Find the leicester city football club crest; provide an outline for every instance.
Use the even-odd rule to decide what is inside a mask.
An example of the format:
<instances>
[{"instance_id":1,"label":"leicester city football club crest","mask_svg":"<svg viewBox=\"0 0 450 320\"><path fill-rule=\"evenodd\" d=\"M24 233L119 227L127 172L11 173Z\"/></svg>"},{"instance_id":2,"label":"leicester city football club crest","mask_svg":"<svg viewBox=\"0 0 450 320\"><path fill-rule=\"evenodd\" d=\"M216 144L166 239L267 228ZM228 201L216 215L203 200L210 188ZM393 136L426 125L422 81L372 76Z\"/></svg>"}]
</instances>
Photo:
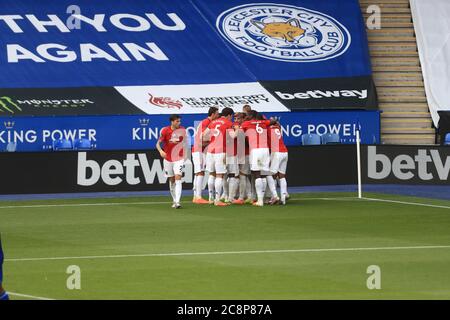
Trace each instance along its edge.
<instances>
[{"instance_id":1,"label":"leicester city football club crest","mask_svg":"<svg viewBox=\"0 0 450 320\"><path fill-rule=\"evenodd\" d=\"M341 55L350 47L351 39L349 31L337 20L325 14L304 8L293 6L267 3L249 4L232 8L224 12L218 17L216 25L222 36L239 49L245 52L269 59L288 62L314 62L332 59Z\"/></svg>"}]
</instances>

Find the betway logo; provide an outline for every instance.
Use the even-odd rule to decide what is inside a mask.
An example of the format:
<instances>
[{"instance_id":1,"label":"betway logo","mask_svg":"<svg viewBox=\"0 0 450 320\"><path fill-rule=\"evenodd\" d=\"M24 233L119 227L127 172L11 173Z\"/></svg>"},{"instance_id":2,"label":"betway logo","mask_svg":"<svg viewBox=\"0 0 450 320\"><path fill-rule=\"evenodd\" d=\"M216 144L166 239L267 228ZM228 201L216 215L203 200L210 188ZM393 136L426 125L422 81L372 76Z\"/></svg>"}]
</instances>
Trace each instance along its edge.
<instances>
[{"instance_id":1,"label":"betway logo","mask_svg":"<svg viewBox=\"0 0 450 320\"><path fill-rule=\"evenodd\" d=\"M287 93L283 93L279 91L276 91L275 94L280 98L284 100L303 99L311 99L334 98L342 98L340 97L352 98L367 99L368 95L368 90L351 90L329 91L313 90L311 91L294 93L294 94Z\"/></svg>"},{"instance_id":2,"label":"betway logo","mask_svg":"<svg viewBox=\"0 0 450 320\"><path fill-rule=\"evenodd\" d=\"M167 179L164 174L160 159L154 159L151 166L151 168L146 154L137 154L137 160L136 158L136 154L127 154L126 159L122 161L116 160L108 160L103 165L94 160L88 160L86 151L78 154L77 179L77 184L81 186L92 186L98 183L101 179L105 185L115 186L120 184L125 181L129 185L136 185L141 183L141 179L136 176L137 169L140 168L146 184L165 183ZM157 178L157 182L155 182L155 178Z\"/></svg>"},{"instance_id":3,"label":"betway logo","mask_svg":"<svg viewBox=\"0 0 450 320\"><path fill-rule=\"evenodd\" d=\"M381 180L386 178L392 174L397 178L401 180L410 180L416 177L424 181L436 179L430 169L434 167L433 171L437 172L438 178L442 181L447 181L450 171L450 155L442 159L438 150L418 149L417 153L414 157L405 154L397 155L392 161L387 154L377 154L377 147L373 146L368 146L368 176L370 179Z\"/></svg>"}]
</instances>

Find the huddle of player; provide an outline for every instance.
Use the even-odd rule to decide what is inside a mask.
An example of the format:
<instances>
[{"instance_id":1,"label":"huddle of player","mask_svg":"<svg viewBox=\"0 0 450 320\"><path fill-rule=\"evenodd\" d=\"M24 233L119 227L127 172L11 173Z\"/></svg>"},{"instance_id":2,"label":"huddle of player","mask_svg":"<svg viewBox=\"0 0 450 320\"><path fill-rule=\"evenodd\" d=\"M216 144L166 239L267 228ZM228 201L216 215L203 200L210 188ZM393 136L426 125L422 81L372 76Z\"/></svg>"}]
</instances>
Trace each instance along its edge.
<instances>
[{"instance_id":1,"label":"huddle of player","mask_svg":"<svg viewBox=\"0 0 450 320\"><path fill-rule=\"evenodd\" d=\"M242 113L236 113L230 108L224 108L220 114L219 109L215 107L209 108L208 116L197 126L192 148L192 160L194 168L194 175L193 188L194 192L193 203L200 204L213 204L217 206L226 206L232 204L240 205L250 203L256 206L263 206L266 191L270 194L268 204L285 204L289 196L287 191L286 172L288 157L288 151L283 141L280 124L274 119L269 120L246 104ZM180 115L172 115L170 119L171 125L163 129L156 147L164 160L164 168L165 174L169 179L170 192L173 197L173 208L181 208L180 202L182 190L182 176L184 164L188 157L186 131L181 125ZM209 200L203 199L202 194L204 184L205 172L209 173L208 184ZM280 198L276 186L278 180L280 187Z\"/></svg>"}]
</instances>

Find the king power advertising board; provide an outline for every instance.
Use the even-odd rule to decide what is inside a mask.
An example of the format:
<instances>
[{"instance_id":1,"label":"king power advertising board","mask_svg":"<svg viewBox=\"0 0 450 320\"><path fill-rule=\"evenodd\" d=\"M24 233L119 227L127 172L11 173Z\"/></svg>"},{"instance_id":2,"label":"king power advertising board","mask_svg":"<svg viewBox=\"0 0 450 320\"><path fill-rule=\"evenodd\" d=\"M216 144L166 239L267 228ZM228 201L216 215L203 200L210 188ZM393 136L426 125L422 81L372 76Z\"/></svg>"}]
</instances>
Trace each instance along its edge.
<instances>
[{"instance_id":1,"label":"king power advertising board","mask_svg":"<svg viewBox=\"0 0 450 320\"><path fill-rule=\"evenodd\" d=\"M365 26L357 0L291 0L264 2L241 0L153 0L98 0L94 1L82 0L3 0L0 4L0 104L0 116L7 116L158 114L182 113L187 114L205 113L211 105L240 107L249 103L261 112L286 112L299 109L377 109L377 98L372 76Z\"/></svg>"},{"instance_id":2,"label":"king power advertising board","mask_svg":"<svg viewBox=\"0 0 450 320\"><path fill-rule=\"evenodd\" d=\"M53 141L63 139L74 141L82 138L90 140L96 150L148 150L155 149L156 143L162 129L169 124L169 115L123 115L121 116L98 116L24 117L3 118L0 124L0 151L5 151L9 145L14 145L17 152L31 152L48 151L53 149ZM313 112L272 113L264 113L268 117L277 117L281 124L283 138L287 146L297 146L301 144L301 135L313 133L321 135L329 133L339 134L341 143L346 144L354 144L356 140L356 130L361 127L361 134L362 142L366 144L380 143L380 124L378 111L315 111ZM199 123L206 116L193 114L191 115L183 115L181 121L190 137L194 136ZM89 106L80 106L80 108L89 108Z\"/></svg>"}]
</instances>

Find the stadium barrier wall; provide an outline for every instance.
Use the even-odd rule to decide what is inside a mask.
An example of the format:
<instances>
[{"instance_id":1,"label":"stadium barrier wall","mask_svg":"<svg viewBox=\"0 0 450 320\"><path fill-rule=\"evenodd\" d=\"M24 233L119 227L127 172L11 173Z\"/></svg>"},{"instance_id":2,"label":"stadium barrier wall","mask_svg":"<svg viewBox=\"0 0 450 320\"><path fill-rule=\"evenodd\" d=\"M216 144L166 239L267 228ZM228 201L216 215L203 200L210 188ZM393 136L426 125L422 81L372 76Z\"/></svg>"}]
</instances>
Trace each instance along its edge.
<instances>
[{"instance_id":1,"label":"stadium barrier wall","mask_svg":"<svg viewBox=\"0 0 450 320\"><path fill-rule=\"evenodd\" d=\"M0 194L29 194L124 191L148 191L167 190L167 183L159 155L155 150L145 151L101 151L79 152L31 153L0 153L0 172L2 179L0 186ZM362 147L362 168L363 184L418 184L449 185L448 177L450 170L450 147L398 146L387 146L366 145ZM356 156L356 145L328 145L324 146L289 147L288 181L289 186L348 185L357 183ZM192 164L189 160L186 165L184 189L190 189L192 185Z\"/></svg>"}]
</instances>

